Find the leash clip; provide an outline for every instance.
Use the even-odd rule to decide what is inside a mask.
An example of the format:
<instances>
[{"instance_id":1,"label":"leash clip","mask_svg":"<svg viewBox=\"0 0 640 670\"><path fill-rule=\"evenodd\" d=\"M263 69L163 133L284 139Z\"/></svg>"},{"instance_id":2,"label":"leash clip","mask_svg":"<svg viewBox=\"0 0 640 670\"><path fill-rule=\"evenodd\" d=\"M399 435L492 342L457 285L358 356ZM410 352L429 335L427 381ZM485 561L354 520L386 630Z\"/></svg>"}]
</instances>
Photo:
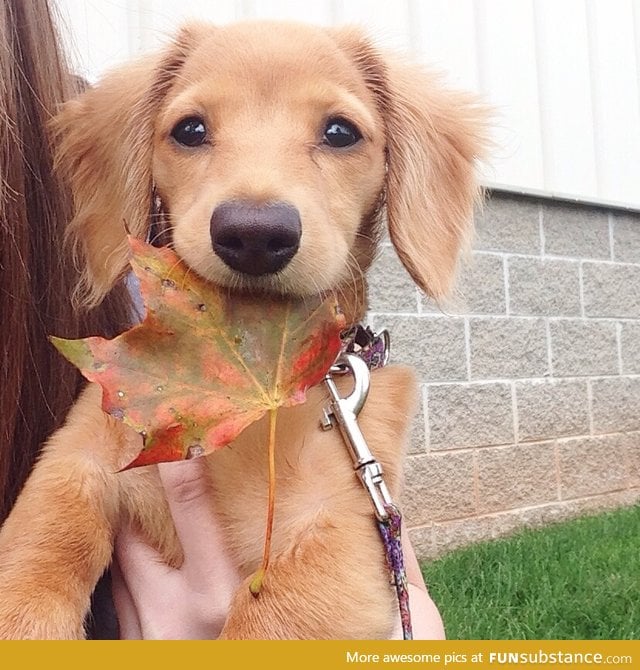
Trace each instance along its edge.
<instances>
[{"instance_id":1,"label":"leash clip","mask_svg":"<svg viewBox=\"0 0 640 670\"><path fill-rule=\"evenodd\" d=\"M329 406L324 409L321 423L323 430L331 430L336 423L340 430L353 462L354 469L371 499L377 520L385 523L389 517L388 509L393 505L388 489L384 481L382 465L374 458L359 427L357 418L367 398L370 386L370 371L365 361L353 354L343 353L324 379L331 398ZM346 374L351 372L354 382L354 387L351 393L345 397L341 397L333 378L333 374Z\"/></svg>"},{"instance_id":2,"label":"leash clip","mask_svg":"<svg viewBox=\"0 0 640 670\"><path fill-rule=\"evenodd\" d=\"M383 466L374 458L359 427L357 418L368 396L370 385L370 366L379 367L375 359L384 364L388 355L388 333L381 336L369 338L370 343L376 343L374 356L370 355L372 347L368 347L367 356L363 358L354 353L343 352L324 379L331 398L329 405L324 409L321 425L324 430L330 430L337 424L351 457L354 469L372 502L379 532L383 543L386 561L391 574L397 597L404 639L413 639L412 631L408 587L401 540L401 514L393 503L383 477ZM354 384L351 393L342 398L332 376L352 374Z\"/></svg>"}]
</instances>

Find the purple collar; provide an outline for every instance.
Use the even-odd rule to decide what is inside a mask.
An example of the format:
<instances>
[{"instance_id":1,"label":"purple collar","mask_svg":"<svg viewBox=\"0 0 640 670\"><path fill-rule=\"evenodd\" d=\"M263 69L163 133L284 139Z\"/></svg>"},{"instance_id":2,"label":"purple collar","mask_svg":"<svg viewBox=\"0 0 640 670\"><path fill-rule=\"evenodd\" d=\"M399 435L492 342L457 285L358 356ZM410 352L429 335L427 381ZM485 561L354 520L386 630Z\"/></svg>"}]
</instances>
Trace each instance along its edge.
<instances>
[{"instance_id":1,"label":"purple collar","mask_svg":"<svg viewBox=\"0 0 640 670\"><path fill-rule=\"evenodd\" d=\"M388 362L390 350L390 337L388 331L385 329L376 334L369 326L365 326L358 324L343 333L341 337L343 342L342 353L354 354L363 360L371 371L385 366Z\"/></svg>"}]
</instances>

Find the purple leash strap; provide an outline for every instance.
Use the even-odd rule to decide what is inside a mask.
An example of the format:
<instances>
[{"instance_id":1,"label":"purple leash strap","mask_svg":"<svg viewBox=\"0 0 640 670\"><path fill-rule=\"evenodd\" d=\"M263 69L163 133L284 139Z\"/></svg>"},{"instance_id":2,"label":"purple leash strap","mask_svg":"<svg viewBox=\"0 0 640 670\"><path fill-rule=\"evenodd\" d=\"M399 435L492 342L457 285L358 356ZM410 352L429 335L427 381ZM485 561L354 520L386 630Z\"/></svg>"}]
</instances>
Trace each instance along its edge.
<instances>
[{"instance_id":1,"label":"purple leash strap","mask_svg":"<svg viewBox=\"0 0 640 670\"><path fill-rule=\"evenodd\" d=\"M413 640L411 617L409 606L408 582L404 562L404 557L401 542L401 514L393 504L385 506L388 516L386 521L376 521L383 541L387 563L392 575L395 586L401 619L403 640Z\"/></svg>"}]
</instances>

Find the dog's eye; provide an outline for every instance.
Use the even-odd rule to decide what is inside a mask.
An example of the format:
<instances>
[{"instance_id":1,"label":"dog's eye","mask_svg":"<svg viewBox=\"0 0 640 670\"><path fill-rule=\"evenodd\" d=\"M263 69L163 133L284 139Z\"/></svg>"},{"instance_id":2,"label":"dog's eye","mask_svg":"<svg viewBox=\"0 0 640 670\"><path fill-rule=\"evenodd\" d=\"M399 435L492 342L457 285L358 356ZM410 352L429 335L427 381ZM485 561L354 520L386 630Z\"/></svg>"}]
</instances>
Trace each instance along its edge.
<instances>
[{"instance_id":1,"label":"dog's eye","mask_svg":"<svg viewBox=\"0 0 640 670\"><path fill-rule=\"evenodd\" d=\"M323 139L324 144L328 145L334 148L342 148L351 146L357 143L363 137L355 125L342 118L331 118L327 123L325 127Z\"/></svg>"},{"instance_id":2,"label":"dog's eye","mask_svg":"<svg viewBox=\"0 0 640 670\"><path fill-rule=\"evenodd\" d=\"M206 127L203 120L198 117L188 117L178 122L171 131L171 136L175 141L184 146L191 147L201 146L205 141L207 137Z\"/></svg>"}]
</instances>

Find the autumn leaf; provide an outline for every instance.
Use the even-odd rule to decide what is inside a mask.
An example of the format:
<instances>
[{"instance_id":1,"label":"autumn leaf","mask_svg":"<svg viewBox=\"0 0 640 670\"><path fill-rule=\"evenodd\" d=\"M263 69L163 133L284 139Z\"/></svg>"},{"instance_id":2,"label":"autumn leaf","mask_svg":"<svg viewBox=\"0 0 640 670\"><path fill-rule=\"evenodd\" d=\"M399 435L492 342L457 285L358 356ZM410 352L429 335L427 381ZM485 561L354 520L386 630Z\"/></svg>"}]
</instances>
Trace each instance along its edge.
<instances>
[{"instance_id":1,"label":"autumn leaf","mask_svg":"<svg viewBox=\"0 0 640 670\"><path fill-rule=\"evenodd\" d=\"M98 382L103 388L102 409L130 426L144 438L141 453L127 468L190 458L211 452L231 442L242 430L271 410L304 402L306 389L320 382L340 351L340 333L345 324L333 298L312 305L310 301L238 295L204 281L168 248L155 248L131 237L132 267L139 280L146 311L143 322L111 340L95 337L78 340L51 338L57 349L91 381Z\"/></svg>"}]
</instances>

